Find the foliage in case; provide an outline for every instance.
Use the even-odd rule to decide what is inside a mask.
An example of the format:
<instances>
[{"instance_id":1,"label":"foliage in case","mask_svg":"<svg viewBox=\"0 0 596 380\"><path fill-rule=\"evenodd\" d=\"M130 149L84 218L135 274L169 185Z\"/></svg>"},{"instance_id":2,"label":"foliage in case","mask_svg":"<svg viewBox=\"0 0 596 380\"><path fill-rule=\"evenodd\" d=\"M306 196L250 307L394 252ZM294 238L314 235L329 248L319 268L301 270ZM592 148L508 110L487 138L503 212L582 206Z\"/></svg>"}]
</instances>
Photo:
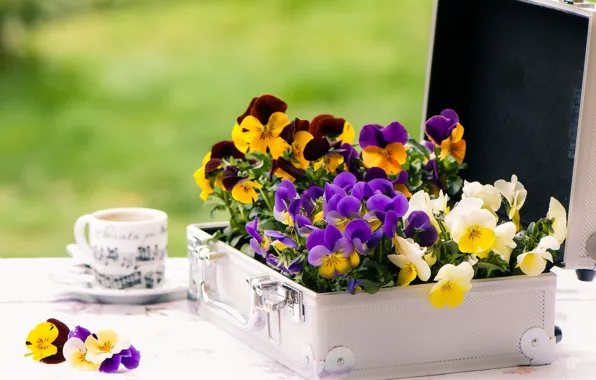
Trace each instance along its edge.
<instances>
[{"instance_id":1,"label":"foliage in case","mask_svg":"<svg viewBox=\"0 0 596 380\"><path fill-rule=\"evenodd\" d=\"M446 110L426 122L425 133L429 140L419 141L413 139L398 121L385 126L370 124L362 127L357 144L355 130L346 120L325 113L310 120L288 119L286 103L270 94L253 99L244 113L238 117L232 131L232 140L215 143L194 176L202 191L200 196L213 211L226 210L230 215L230 225L214 236L317 292L345 291L375 293L381 288L434 282L429 299L435 307L458 306L472 286L471 280L520 274L536 276L549 269L567 234L566 210L552 197L547 215L525 229L520 224L519 214L528 193L514 174L509 182L500 179L494 185L463 181L459 174L464 167L466 148L464 129L455 110ZM451 207L455 198L462 199Z\"/></svg>"}]
</instances>

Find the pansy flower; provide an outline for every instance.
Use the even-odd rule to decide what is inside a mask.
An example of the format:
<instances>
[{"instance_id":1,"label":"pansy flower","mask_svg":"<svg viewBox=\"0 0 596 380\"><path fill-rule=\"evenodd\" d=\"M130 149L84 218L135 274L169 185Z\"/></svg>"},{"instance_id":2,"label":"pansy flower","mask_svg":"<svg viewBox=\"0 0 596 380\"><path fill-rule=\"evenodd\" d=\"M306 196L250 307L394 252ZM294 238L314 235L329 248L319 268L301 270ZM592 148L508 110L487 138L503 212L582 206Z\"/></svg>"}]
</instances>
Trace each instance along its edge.
<instances>
[{"instance_id":1,"label":"pansy flower","mask_svg":"<svg viewBox=\"0 0 596 380\"><path fill-rule=\"evenodd\" d=\"M340 148L343 152L342 153L344 164L344 170L350 172L356 176L357 180L363 180L362 172L361 174L360 169L359 161L360 155L356 149L352 145L347 143L343 143Z\"/></svg>"},{"instance_id":2,"label":"pansy flower","mask_svg":"<svg viewBox=\"0 0 596 380\"><path fill-rule=\"evenodd\" d=\"M353 144L355 136L355 131L351 124L342 118L337 118L328 114L321 114L314 117L310 124L310 128L309 130L315 139L319 139L325 137L332 141L337 141L349 144Z\"/></svg>"},{"instance_id":3,"label":"pansy flower","mask_svg":"<svg viewBox=\"0 0 596 380\"><path fill-rule=\"evenodd\" d=\"M415 211L410 214L406 220L404 231L403 231L406 238L411 238L416 240L422 247L430 247L436 242L438 235L436 228L431 224L430 219L427 213L423 211Z\"/></svg>"},{"instance_id":4,"label":"pansy flower","mask_svg":"<svg viewBox=\"0 0 596 380\"><path fill-rule=\"evenodd\" d=\"M340 231L345 231L347 224L352 220L357 219L361 219L360 211L362 206L361 202L356 197L348 196L334 195L328 203L328 211L324 219L329 223L336 226Z\"/></svg>"},{"instance_id":5,"label":"pansy flower","mask_svg":"<svg viewBox=\"0 0 596 380\"><path fill-rule=\"evenodd\" d=\"M348 282L347 288L349 293L352 294L362 291L361 283L354 279L355 278L350 278Z\"/></svg>"},{"instance_id":6,"label":"pansy flower","mask_svg":"<svg viewBox=\"0 0 596 380\"><path fill-rule=\"evenodd\" d=\"M205 168L207 163L211 160L211 151L203 158L202 166L194 173L194 179L198 186L201 190L200 198L205 201L207 200L208 196L214 192L214 190L209 180L206 176Z\"/></svg>"},{"instance_id":7,"label":"pansy flower","mask_svg":"<svg viewBox=\"0 0 596 380\"><path fill-rule=\"evenodd\" d=\"M307 169L311 163L304 157L304 150L308 142L312 140L313 136L309 131L309 121L296 118L295 120L285 127L280 135L290 146L291 150L290 158L293 165L297 168L302 169Z\"/></svg>"},{"instance_id":8,"label":"pansy flower","mask_svg":"<svg viewBox=\"0 0 596 380\"><path fill-rule=\"evenodd\" d=\"M279 257L273 255L269 255L266 260L267 263L272 266L279 269L283 272L291 275L296 274L302 272L303 268L303 264L299 257L292 260L289 265L286 266L286 264L280 261Z\"/></svg>"},{"instance_id":9,"label":"pansy flower","mask_svg":"<svg viewBox=\"0 0 596 380\"><path fill-rule=\"evenodd\" d=\"M394 190L403 194L409 199L412 195L406 186L409 176L407 171L401 171L395 180L391 181ZM372 181L377 179L388 180L387 173L382 169L378 167L372 167L366 171L365 177L365 181L370 183ZM375 186L379 187L380 183L387 187L387 183L383 181L376 181L372 184L379 183Z\"/></svg>"},{"instance_id":10,"label":"pansy flower","mask_svg":"<svg viewBox=\"0 0 596 380\"><path fill-rule=\"evenodd\" d=\"M114 355L122 353L120 351L127 350L130 346L130 342L123 340L121 340L117 333L112 330L100 330L93 334L88 336L85 341L85 346L87 350L85 357L86 360L96 364L103 364L104 360L111 359Z\"/></svg>"},{"instance_id":11,"label":"pansy flower","mask_svg":"<svg viewBox=\"0 0 596 380\"><path fill-rule=\"evenodd\" d=\"M312 217L318 204L319 199L323 197L324 193L324 189L318 186L313 185L306 190L302 192L300 196L302 207L308 218ZM320 213L319 219L322 219L323 215L322 209ZM313 218L313 223L317 221Z\"/></svg>"},{"instance_id":12,"label":"pansy flower","mask_svg":"<svg viewBox=\"0 0 596 380\"><path fill-rule=\"evenodd\" d=\"M245 155L237 149L233 141L224 140L217 143L213 145L210 154L210 158L205 165L205 172L210 173L220 168L223 163L223 160L231 158L240 159L244 159Z\"/></svg>"},{"instance_id":13,"label":"pansy flower","mask_svg":"<svg viewBox=\"0 0 596 380\"><path fill-rule=\"evenodd\" d=\"M64 323L56 319L51 318L46 321L39 324L34 329L30 331L26 339L25 345L31 352L24 356L32 356L33 360L42 362L46 364L57 364L65 361L63 350L64 345L68 339L69 329Z\"/></svg>"},{"instance_id":14,"label":"pansy flower","mask_svg":"<svg viewBox=\"0 0 596 380\"><path fill-rule=\"evenodd\" d=\"M404 145L406 144L408 138L408 134L405 128L398 122L391 122L388 126L384 127L374 124L365 125L360 132L359 144L362 150L362 155L364 164L367 168L378 167L384 169L388 175L397 175L401 170L401 165L406 162L407 156Z\"/></svg>"},{"instance_id":15,"label":"pansy flower","mask_svg":"<svg viewBox=\"0 0 596 380\"><path fill-rule=\"evenodd\" d=\"M407 186L407 182L409 178L408 172L404 170L400 172L398 176L393 182L393 187L395 191L400 192L406 196L406 198L410 198L413 196L412 195Z\"/></svg>"},{"instance_id":16,"label":"pansy flower","mask_svg":"<svg viewBox=\"0 0 596 380\"><path fill-rule=\"evenodd\" d=\"M231 176L229 177L224 177L223 182L222 180L224 186L227 191L231 191L232 198L241 203L246 204L251 204L257 201L259 195L254 189L261 189L263 185L253 180L237 176Z\"/></svg>"},{"instance_id":17,"label":"pansy flower","mask_svg":"<svg viewBox=\"0 0 596 380\"><path fill-rule=\"evenodd\" d=\"M249 242L251 249L256 253L266 258L271 245L270 240L267 236L261 236L258 231L258 216L254 220L246 224L245 229L252 238Z\"/></svg>"},{"instance_id":18,"label":"pansy flower","mask_svg":"<svg viewBox=\"0 0 596 380\"><path fill-rule=\"evenodd\" d=\"M296 241L284 234L278 231L274 230L265 230L264 235L272 238L271 245L275 248L280 251L287 248L291 248L294 249L298 247Z\"/></svg>"},{"instance_id":19,"label":"pansy flower","mask_svg":"<svg viewBox=\"0 0 596 380\"><path fill-rule=\"evenodd\" d=\"M320 169L324 165L327 173L335 172L344 161L343 150L337 148L340 142L331 143L324 137L316 138L310 141L305 148L304 154L305 158L313 163L313 168L315 171Z\"/></svg>"},{"instance_id":20,"label":"pansy flower","mask_svg":"<svg viewBox=\"0 0 596 380\"><path fill-rule=\"evenodd\" d=\"M349 239L345 238L338 228L330 224L326 228L313 231L307 239L306 245L308 250L308 260L310 264L319 268L319 273L323 278L330 279L346 274L351 268L349 257L353 252L354 248L352 243Z\"/></svg>"},{"instance_id":21,"label":"pansy flower","mask_svg":"<svg viewBox=\"0 0 596 380\"><path fill-rule=\"evenodd\" d=\"M455 111L446 108L440 115L434 116L426 122L425 133L435 145L441 148L441 153L440 158L444 160L449 154L461 165L465 157L466 151L466 141L462 139L464 132L464 128L459 122L459 117Z\"/></svg>"},{"instance_id":22,"label":"pansy flower","mask_svg":"<svg viewBox=\"0 0 596 380\"><path fill-rule=\"evenodd\" d=\"M406 239L396 236L394 239L397 254L388 255L388 259L395 265L399 267L400 271L398 275L398 286L408 286L417 276L421 281L426 281L430 278L431 272L429 265L424 258L424 250L416 243L410 239Z\"/></svg>"},{"instance_id":23,"label":"pansy flower","mask_svg":"<svg viewBox=\"0 0 596 380\"><path fill-rule=\"evenodd\" d=\"M489 252L492 251L496 254L500 255L502 259L509 263L511 254L513 250L517 245L514 240L514 236L516 235L516 225L512 222L506 222L496 227L494 231L495 233L495 242L491 249L481 253L478 253L477 256L481 258L487 257Z\"/></svg>"},{"instance_id":24,"label":"pansy flower","mask_svg":"<svg viewBox=\"0 0 596 380\"><path fill-rule=\"evenodd\" d=\"M483 200L483 208L495 213L498 211L501 206L501 195L498 189L491 185L483 185L478 182L472 182L464 181L463 191L462 198L478 198Z\"/></svg>"},{"instance_id":25,"label":"pansy flower","mask_svg":"<svg viewBox=\"0 0 596 380\"><path fill-rule=\"evenodd\" d=\"M431 289L430 299L433 306L440 308L445 306L452 307L458 306L463 302L465 295L472 287L471 281L474 275L474 269L469 263L465 261L456 266L452 264L447 264L441 267L435 277L435 281L438 281Z\"/></svg>"},{"instance_id":26,"label":"pansy flower","mask_svg":"<svg viewBox=\"0 0 596 380\"><path fill-rule=\"evenodd\" d=\"M451 237L458 245L461 252L473 254L479 254L493 247L496 240L495 230L497 219L490 211L481 208L483 203L479 198L466 198L461 200L451 213L446 217L446 221L451 231Z\"/></svg>"},{"instance_id":27,"label":"pansy flower","mask_svg":"<svg viewBox=\"0 0 596 380\"><path fill-rule=\"evenodd\" d=\"M527 191L522 183L518 181L518 177L516 175L512 175L510 183L503 180L498 180L494 183L494 187L500 192L507 202L508 217L515 223L518 231L521 230L519 210L520 211L524 204L527 196Z\"/></svg>"},{"instance_id":28,"label":"pansy flower","mask_svg":"<svg viewBox=\"0 0 596 380\"><path fill-rule=\"evenodd\" d=\"M345 237L351 241L354 248L349 258L352 268L356 268L360 263L360 255L365 256L370 250L367 245L367 243L372 236L372 232L371 228L367 222L361 219L357 219L349 222L345 229Z\"/></svg>"},{"instance_id":29,"label":"pansy flower","mask_svg":"<svg viewBox=\"0 0 596 380\"><path fill-rule=\"evenodd\" d=\"M232 133L232 138L238 150L242 152L261 152L270 153L274 159L282 156L285 151L290 148L289 144L280 137L281 132L289 123L288 117L285 113L287 109L287 104L281 100L271 95L264 95L252 100L244 114L237 119L237 123L234 127Z\"/></svg>"},{"instance_id":30,"label":"pansy flower","mask_svg":"<svg viewBox=\"0 0 596 380\"><path fill-rule=\"evenodd\" d=\"M565 209L559 201L552 197L550 199L548 212L546 218L552 220L552 226L553 232L550 234L555 237L560 245L564 242L567 236L568 231L567 226L567 214Z\"/></svg>"},{"instance_id":31,"label":"pansy flower","mask_svg":"<svg viewBox=\"0 0 596 380\"><path fill-rule=\"evenodd\" d=\"M297 191L293 183L288 180L282 180L275 193L275 199L273 213L276 220L286 225L290 226L294 225L296 216L301 206L302 201L298 196Z\"/></svg>"},{"instance_id":32,"label":"pansy flower","mask_svg":"<svg viewBox=\"0 0 596 380\"><path fill-rule=\"evenodd\" d=\"M81 370L94 371L99 369L102 363L95 363L87 360L86 355L88 351L84 341L91 335L90 331L80 326L76 326L74 331L71 331L68 336L68 340L64 346L64 355L67 362L73 367Z\"/></svg>"},{"instance_id":33,"label":"pansy flower","mask_svg":"<svg viewBox=\"0 0 596 380\"><path fill-rule=\"evenodd\" d=\"M368 199L366 203L367 209L376 216L377 219L383 223L383 231L386 236L390 238L393 238L396 232L398 221L399 218L406 214L408 207L408 202L406 198L403 194L400 193L392 198L382 194L377 194Z\"/></svg>"},{"instance_id":34,"label":"pansy flower","mask_svg":"<svg viewBox=\"0 0 596 380\"><path fill-rule=\"evenodd\" d=\"M532 277L537 276L544 272L547 261L553 262L553 258L551 253L547 250L556 250L560 249L560 245L555 236L546 236L541 239L538 245L534 250L520 254L517 258L517 266L527 275Z\"/></svg>"},{"instance_id":35,"label":"pansy flower","mask_svg":"<svg viewBox=\"0 0 596 380\"><path fill-rule=\"evenodd\" d=\"M306 178L305 170L298 168L289 161L282 157L277 158L279 159L273 159L272 162L271 170L269 174L270 180L274 175L284 180L288 180L292 182Z\"/></svg>"}]
</instances>

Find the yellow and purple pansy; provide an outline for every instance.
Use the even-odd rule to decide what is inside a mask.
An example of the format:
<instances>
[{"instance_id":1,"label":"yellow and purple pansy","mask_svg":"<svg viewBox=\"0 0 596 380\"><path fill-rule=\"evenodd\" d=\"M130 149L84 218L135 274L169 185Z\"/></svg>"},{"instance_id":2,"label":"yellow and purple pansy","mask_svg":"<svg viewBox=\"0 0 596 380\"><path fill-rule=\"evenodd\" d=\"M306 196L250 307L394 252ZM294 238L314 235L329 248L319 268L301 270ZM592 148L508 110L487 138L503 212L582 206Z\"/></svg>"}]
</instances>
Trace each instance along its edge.
<instances>
[{"instance_id":1,"label":"yellow and purple pansy","mask_svg":"<svg viewBox=\"0 0 596 380\"><path fill-rule=\"evenodd\" d=\"M436 228L432 225L429 217L427 213L423 211L412 211L406 220L405 227L403 231L406 238L411 238L418 242L422 247L430 247L436 242L438 235Z\"/></svg>"},{"instance_id":2,"label":"yellow and purple pansy","mask_svg":"<svg viewBox=\"0 0 596 380\"><path fill-rule=\"evenodd\" d=\"M398 225L398 220L405 215L408 210L408 200L403 194L397 193L393 198L383 194L376 194L369 198L366 203L367 209L376 216L377 219L382 222L384 235L392 239L396 233Z\"/></svg>"},{"instance_id":3,"label":"yellow and purple pansy","mask_svg":"<svg viewBox=\"0 0 596 380\"><path fill-rule=\"evenodd\" d=\"M278 221L288 226L294 226L296 216L302 205L302 201L298 194L294 184L288 180L282 180L275 192L275 198L273 212L274 218Z\"/></svg>"},{"instance_id":4,"label":"yellow and purple pansy","mask_svg":"<svg viewBox=\"0 0 596 380\"><path fill-rule=\"evenodd\" d=\"M284 273L292 275L302 272L303 268L304 267L300 257L293 259L288 265L282 261L281 261L279 257L274 255L270 255L266 258L266 262L270 265L280 270Z\"/></svg>"},{"instance_id":5,"label":"yellow and purple pansy","mask_svg":"<svg viewBox=\"0 0 596 380\"><path fill-rule=\"evenodd\" d=\"M261 236L258 231L258 217L255 217L254 220L246 224L245 229L252 238L249 242L250 247L255 253L260 255L266 259L269 250L271 246L271 240L266 236Z\"/></svg>"},{"instance_id":6,"label":"yellow and purple pansy","mask_svg":"<svg viewBox=\"0 0 596 380\"><path fill-rule=\"evenodd\" d=\"M345 237L352 242L353 250L349 258L352 268L356 268L360 263L360 256L366 256L371 248L367 244L373 236L370 225L364 219L355 219L348 223L345 229Z\"/></svg>"},{"instance_id":7,"label":"yellow and purple pansy","mask_svg":"<svg viewBox=\"0 0 596 380\"><path fill-rule=\"evenodd\" d=\"M384 170L389 175L397 175L401 170L401 166L407 161L407 155L405 145L408 139L408 134L403 125L398 122L393 122L385 127L375 124L369 124L364 126L361 131L359 139L359 144L362 150L362 156L364 164L367 168L378 167Z\"/></svg>"},{"instance_id":8,"label":"yellow and purple pansy","mask_svg":"<svg viewBox=\"0 0 596 380\"><path fill-rule=\"evenodd\" d=\"M450 109L446 109L439 115L431 117L426 123L425 132L434 145L441 148L440 158L445 159L449 154L461 165L465 157L466 151L466 142L463 138L464 130L463 126L459 122L459 117L456 112Z\"/></svg>"},{"instance_id":9,"label":"yellow and purple pansy","mask_svg":"<svg viewBox=\"0 0 596 380\"><path fill-rule=\"evenodd\" d=\"M339 229L333 225L329 224L325 229L319 229L312 232L307 238L306 245L308 252L308 262L312 265L319 268L319 273L323 278L330 279L346 274L352 268L350 262L350 257L354 250L353 243L343 235Z\"/></svg>"}]
</instances>

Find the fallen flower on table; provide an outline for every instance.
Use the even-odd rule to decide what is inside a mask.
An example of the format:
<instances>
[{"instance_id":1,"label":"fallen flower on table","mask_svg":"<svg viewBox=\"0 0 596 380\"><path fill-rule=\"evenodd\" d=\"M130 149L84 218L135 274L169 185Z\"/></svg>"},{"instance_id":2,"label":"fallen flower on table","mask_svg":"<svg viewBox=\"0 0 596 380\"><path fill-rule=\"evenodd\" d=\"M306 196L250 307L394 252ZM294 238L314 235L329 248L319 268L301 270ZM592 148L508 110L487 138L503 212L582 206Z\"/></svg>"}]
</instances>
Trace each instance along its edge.
<instances>
[{"instance_id":1,"label":"fallen flower on table","mask_svg":"<svg viewBox=\"0 0 596 380\"><path fill-rule=\"evenodd\" d=\"M46 364L57 364L65 361L63 354L63 347L68 338L69 328L62 322L56 319L51 318L46 321L39 324L34 329L30 331L26 339L26 347L32 351L24 356L32 356L33 360L42 362Z\"/></svg>"},{"instance_id":2,"label":"fallen flower on table","mask_svg":"<svg viewBox=\"0 0 596 380\"><path fill-rule=\"evenodd\" d=\"M30 332L25 345L33 352L25 356L33 355L33 359L50 364L60 363L66 361L73 367L81 370L111 373L117 372L121 364L129 370L137 368L140 363L140 352L126 341L121 339L113 330L102 330L92 333L84 327L77 326L72 331L63 323L53 318L40 324Z\"/></svg>"}]
</instances>

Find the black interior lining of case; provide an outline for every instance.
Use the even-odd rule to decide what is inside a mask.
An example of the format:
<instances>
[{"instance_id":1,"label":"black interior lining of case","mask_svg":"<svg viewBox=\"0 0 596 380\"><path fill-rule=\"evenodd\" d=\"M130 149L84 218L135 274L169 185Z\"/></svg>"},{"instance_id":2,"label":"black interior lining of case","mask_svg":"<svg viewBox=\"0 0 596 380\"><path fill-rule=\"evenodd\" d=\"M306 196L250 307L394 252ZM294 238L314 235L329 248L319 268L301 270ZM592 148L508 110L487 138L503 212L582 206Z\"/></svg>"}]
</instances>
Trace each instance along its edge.
<instances>
[{"instance_id":1,"label":"black interior lining of case","mask_svg":"<svg viewBox=\"0 0 596 380\"><path fill-rule=\"evenodd\" d=\"M446 108L456 109L465 130L464 138L467 142L466 162L470 165L463 174L464 178L490 184L499 179L510 179L512 174L517 174L529 194L521 213L523 223L539 219L546 214L550 195L554 196L568 209L570 194L589 20L585 17L517 0L440 0L438 7L427 113L428 118Z\"/></svg>"}]
</instances>

